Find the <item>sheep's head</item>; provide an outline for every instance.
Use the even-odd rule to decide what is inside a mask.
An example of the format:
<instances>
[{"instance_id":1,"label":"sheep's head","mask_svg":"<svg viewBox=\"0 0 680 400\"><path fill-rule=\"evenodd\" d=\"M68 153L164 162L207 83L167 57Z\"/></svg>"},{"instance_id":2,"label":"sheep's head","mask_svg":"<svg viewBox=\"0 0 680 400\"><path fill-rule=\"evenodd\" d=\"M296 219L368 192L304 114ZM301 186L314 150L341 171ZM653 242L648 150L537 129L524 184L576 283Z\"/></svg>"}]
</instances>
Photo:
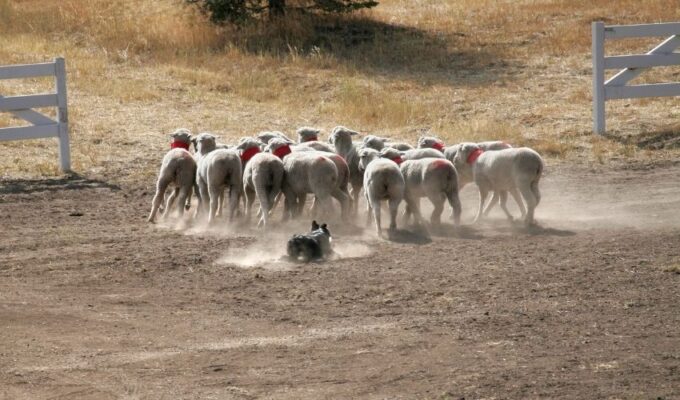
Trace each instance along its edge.
<instances>
[{"instance_id":1,"label":"sheep's head","mask_svg":"<svg viewBox=\"0 0 680 400\"><path fill-rule=\"evenodd\" d=\"M418 139L417 146L419 148L433 148L438 150L442 152L444 151L445 145L441 140L436 137L432 136L423 136Z\"/></svg>"},{"instance_id":2,"label":"sheep's head","mask_svg":"<svg viewBox=\"0 0 680 400\"><path fill-rule=\"evenodd\" d=\"M253 138L249 137L244 137L240 139L240 140L236 148L240 155L242 165L244 165L254 156L261 151L261 143L257 140Z\"/></svg>"},{"instance_id":3,"label":"sheep's head","mask_svg":"<svg viewBox=\"0 0 680 400\"><path fill-rule=\"evenodd\" d=\"M262 143L256 139L249 137L244 137L239 140L239 142L235 148L240 151L247 150L254 147L261 148Z\"/></svg>"},{"instance_id":4,"label":"sheep's head","mask_svg":"<svg viewBox=\"0 0 680 400\"><path fill-rule=\"evenodd\" d=\"M352 130L343 126L336 126L331 132L329 136L329 141L331 144L335 144L343 140L351 144L352 136L358 135L358 132Z\"/></svg>"},{"instance_id":5,"label":"sheep's head","mask_svg":"<svg viewBox=\"0 0 680 400\"><path fill-rule=\"evenodd\" d=\"M363 138L363 143L365 147L371 148L379 151L383 149L385 146L385 144L388 140L389 139L373 135L368 135Z\"/></svg>"},{"instance_id":6,"label":"sheep's head","mask_svg":"<svg viewBox=\"0 0 680 400\"><path fill-rule=\"evenodd\" d=\"M393 161L398 164L402 164L400 163L404 161L402 157L404 153L394 148L388 147L386 147L380 151L380 157L389 159Z\"/></svg>"},{"instance_id":7,"label":"sheep's head","mask_svg":"<svg viewBox=\"0 0 680 400\"><path fill-rule=\"evenodd\" d=\"M293 141L289 139L286 135L279 131L263 131L258 134L257 137L262 143L267 144L268 144L271 139L277 138L281 139L289 143L294 143Z\"/></svg>"},{"instance_id":8,"label":"sheep's head","mask_svg":"<svg viewBox=\"0 0 680 400\"><path fill-rule=\"evenodd\" d=\"M298 140L300 143L310 141L317 141L319 134L321 130L316 128L310 127L300 127L296 132L298 136Z\"/></svg>"},{"instance_id":9,"label":"sheep's head","mask_svg":"<svg viewBox=\"0 0 680 400\"><path fill-rule=\"evenodd\" d=\"M359 161L359 166L358 164L359 171L364 172L371 161L372 161L380 157L380 153L376 150L371 148L363 148L358 151Z\"/></svg>"},{"instance_id":10,"label":"sheep's head","mask_svg":"<svg viewBox=\"0 0 680 400\"><path fill-rule=\"evenodd\" d=\"M188 129L184 128L179 128L173 132L170 136L171 142L171 148L183 148L188 150L192 142L192 137L191 133Z\"/></svg>"},{"instance_id":11,"label":"sheep's head","mask_svg":"<svg viewBox=\"0 0 680 400\"><path fill-rule=\"evenodd\" d=\"M216 146L216 138L213 134L209 133L201 133L194 138L193 142L195 146L196 153L203 155L215 150Z\"/></svg>"}]
</instances>

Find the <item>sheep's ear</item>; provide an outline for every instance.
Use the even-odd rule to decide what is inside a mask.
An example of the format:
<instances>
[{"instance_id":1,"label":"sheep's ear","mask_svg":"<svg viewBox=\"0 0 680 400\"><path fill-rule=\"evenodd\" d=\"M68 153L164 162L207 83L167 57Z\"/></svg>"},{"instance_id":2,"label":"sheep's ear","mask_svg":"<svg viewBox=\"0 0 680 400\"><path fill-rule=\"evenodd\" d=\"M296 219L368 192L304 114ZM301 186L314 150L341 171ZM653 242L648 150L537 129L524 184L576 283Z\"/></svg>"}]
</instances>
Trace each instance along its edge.
<instances>
[{"instance_id":1,"label":"sheep's ear","mask_svg":"<svg viewBox=\"0 0 680 400\"><path fill-rule=\"evenodd\" d=\"M316 230L319 229L319 225L318 225L317 221L313 220L312 223L312 230Z\"/></svg>"},{"instance_id":2,"label":"sheep's ear","mask_svg":"<svg viewBox=\"0 0 680 400\"><path fill-rule=\"evenodd\" d=\"M194 143L192 144L197 145L197 137L195 136L191 136L190 139L191 143Z\"/></svg>"},{"instance_id":3,"label":"sheep's ear","mask_svg":"<svg viewBox=\"0 0 680 400\"><path fill-rule=\"evenodd\" d=\"M388 138L379 138L383 143L387 143L388 142Z\"/></svg>"}]
</instances>

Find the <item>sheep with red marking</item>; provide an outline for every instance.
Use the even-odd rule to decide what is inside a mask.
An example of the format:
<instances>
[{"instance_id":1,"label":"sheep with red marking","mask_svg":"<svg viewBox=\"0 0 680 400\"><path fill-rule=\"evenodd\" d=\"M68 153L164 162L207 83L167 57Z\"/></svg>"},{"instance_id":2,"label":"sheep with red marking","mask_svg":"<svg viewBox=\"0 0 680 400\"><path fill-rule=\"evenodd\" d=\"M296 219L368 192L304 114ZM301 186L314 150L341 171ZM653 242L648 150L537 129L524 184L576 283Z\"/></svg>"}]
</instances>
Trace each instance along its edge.
<instances>
[{"instance_id":1,"label":"sheep with red marking","mask_svg":"<svg viewBox=\"0 0 680 400\"><path fill-rule=\"evenodd\" d=\"M357 211L360 193L363 186L363 175L358 169L359 162L358 151L361 147L361 143L354 143L351 139L359 133L343 126L336 126L331 132L329 139L330 143L335 146L335 153L339 154L347 163L350 175L349 180L352 190L351 194L354 213Z\"/></svg>"},{"instance_id":2,"label":"sheep with red marking","mask_svg":"<svg viewBox=\"0 0 680 400\"><path fill-rule=\"evenodd\" d=\"M167 152L162 161L160 170L156 185L156 191L152 201L152 208L147 222L155 222L155 217L162 202L166 191L169 185L174 184L176 188L168 198L163 214L164 218L176 199L177 203L177 210L180 216L183 214L187 200L191 198L197 166L192 154L188 150L191 143L192 136L189 130L181 128L170 135L171 139L171 150Z\"/></svg>"},{"instance_id":3,"label":"sheep with red marking","mask_svg":"<svg viewBox=\"0 0 680 400\"><path fill-rule=\"evenodd\" d=\"M384 148L381 152L381 157L390 159L394 159L399 158L405 161L408 160L414 160L426 158L444 158L443 154L437 150L428 148L408 150L403 152L392 148Z\"/></svg>"},{"instance_id":4,"label":"sheep with red marking","mask_svg":"<svg viewBox=\"0 0 680 400\"><path fill-rule=\"evenodd\" d=\"M310 127L301 127L296 130L298 137L298 143L294 147L300 150L305 150L309 148L320 151L329 152L334 152L335 150L332 146L327 143L322 142L318 140L321 130L316 128Z\"/></svg>"},{"instance_id":5,"label":"sheep with red marking","mask_svg":"<svg viewBox=\"0 0 680 400\"><path fill-rule=\"evenodd\" d=\"M423 136L418 139L418 148L432 148L442 152L447 160L453 162L456 154L461 144L458 144L450 146L445 146L444 142L434 136ZM487 141L476 143L483 151L492 151L512 148L512 146L502 141Z\"/></svg>"},{"instance_id":6,"label":"sheep with red marking","mask_svg":"<svg viewBox=\"0 0 680 400\"><path fill-rule=\"evenodd\" d=\"M529 148L512 148L494 151L483 151L479 145L472 143L461 144L455 159L455 166L466 178L474 181L479 189L480 199L479 209L475 221L479 221L485 213L484 206L489 192L494 191L499 195L502 208L509 220L513 219L506 206L507 194L511 193L517 202L521 204L520 193L526 204L527 209L524 221L526 225L534 224L534 212L539 203L541 198L538 186L544 167L544 163L540 155L535 151ZM494 202L491 202L488 207L492 207Z\"/></svg>"},{"instance_id":7,"label":"sheep with red marking","mask_svg":"<svg viewBox=\"0 0 680 400\"><path fill-rule=\"evenodd\" d=\"M392 142L387 138L381 137L374 135L368 135L363 138L363 143L364 147L371 148L379 151L386 147L401 151L405 151L414 149L414 147L407 143L401 142Z\"/></svg>"},{"instance_id":8,"label":"sheep with red marking","mask_svg":"<svg viewBox=\"0 0 680 400\"><path fill-rule=\"evenodd\" d=\"M364 174L364 192L367 203L367 224L373 214L378 235L382 236L381 217L381 202L387 199L390 212L390 223L389 228L391 231L396 229L396 222L399 205L403 199L404 195L405 182L400 169L398 163L381 157L377 150L368 148L364 148L359 151L359 168Z\"/></svg>"},{"instance_id":9,"label":"sheep with red marking","mask_svg":"<svg viewBox=\"0 0 680 400\"><path fill-rule=\"evenodd\" d=\"M256 196L260 204L260 219L258 223L258 227L268 228L270 212L274 206L276 197L280 192L284 174L284 169L282 160L273 154L261 151L259 142L251 137L243 140L237 145L237 149L241 152L241 161L244 169L243 174L243 184L246 202L246 220L249 220L253 204Z\"/></svg>"},{"instance_id":10,"label":"sheep with red marking","mask_svg":"<svg viewBox=\"0 0 680 400\"><path fill-rule=\"evenodd\" d=\"M266 146L269 142L269 141L275 138L281 139L292 145L295 142L289 138L283 133L279 131L262 131L256 135L257 139L261 141Z\"/></svg>"},{"instance_id":11,"label":"sheep with red marking","mask_svg":"<svg viewBox=\"0 0 680 400\"><path fill-rule=\"evenodd\" d=\"M332 209L331 196L339 200L343 210L347 209L348 198L341 188L339 183L340 179L335 162L330 158L317 151L303 151L293 152L290 145L278 139L272 139L267 146L266 150L282 159L284 167L284 178L282 184L282 191L285 196L285 202L284 219L300 215L305 203L306 195L313 194L319 206L326 215L330 214Z\"/></svg>"},{"instance_id":12,"label":"sheep with red marking","mask_svg":"<svg viewBox=\"0 0 680 400\"><path fill-rule=\"evenodd\" d=\"M462 209L458 193L458 179L456 170L450 161L440 158L425 158L405 161L399 165L405 182L405 191L404 196L407 206L405 215L407 220L412 213L419 224L423 220L420 212L419 201L420 197L427 197L432 203L434 207L430 220L432 226L436 227L440 225L440 220L444 205L447 199L453 210L455 226L459 224Z\"/></svg>"},{"instance_id":13,"label":"sheep with red marking","mask_svg":"<svg viewBox=\"0 0 680 400\"><path fill-rule=\"evenodd\" d=\"M221 207L224 190L229 188L229 220L232 221L238 206L242 184L242 167L239 153L233 149L215 149L202 157L198 163L197 179L201 200L201 208L205 208L206 202L209 207L208 222L212 223L219 214ZM198 209L197 214L201 211Z\"/></svg>"}]
</instances>

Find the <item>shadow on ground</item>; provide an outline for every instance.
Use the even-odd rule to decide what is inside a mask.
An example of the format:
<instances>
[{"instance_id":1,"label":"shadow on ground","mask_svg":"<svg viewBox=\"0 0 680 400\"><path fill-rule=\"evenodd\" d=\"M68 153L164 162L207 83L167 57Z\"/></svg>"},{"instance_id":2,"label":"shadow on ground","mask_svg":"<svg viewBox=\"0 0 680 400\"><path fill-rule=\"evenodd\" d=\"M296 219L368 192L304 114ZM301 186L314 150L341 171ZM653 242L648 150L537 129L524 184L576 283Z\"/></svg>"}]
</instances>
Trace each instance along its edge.
<instances>
[{"instance_id":1,"label":"shadow on ground","mask_svg":"<svg viewBox=\"0 0 680 400\"><path fill-rule=\"evenodd\" d=\"M656 130L645 132L641 132L636 135L622 135L615 133L606 133L602 136L609 140L626 145L633 145L641 149L655 150L680 148L680 124L668 126Z\"/></svg>"},{"instance_id":2,"label":"shadow on ground","mask_svg":"<svg viewBox=\"0 0 680 400\"><path fill-rule=\"evenodd\" d=\"M122 189L118 185L100 180L87 178L77 174L70 174L66 176L58 178L32 179L20 179L0 180L0 194L13 194L28 193L48 191L75 190L104 188L116 191Z\"/></svg>"},{"instance_id":3,"label":"shadow on ground","mask_svg":"<svg viewBox=\"0 0 680 400\"><path fill-rule=\"evenodd\" d=\"M288 21L277 27L268 26L252 29L247 33L236 34L234 40L238 46L248 53L281 56L294 54L312 57L318 55L329 55L339 62L367 73L379 75L387 79L408 79L425 84L432 83L465 84L473 85L486 84L507 78L510 72L522 66L505 60L498 53L500 47L491 45L481 47L472 45L467 33L460 32L448 33L434 33L412 27L385 23L364 17L350 16L308 16L294 22Z\"/></svg>"}]
</instances>

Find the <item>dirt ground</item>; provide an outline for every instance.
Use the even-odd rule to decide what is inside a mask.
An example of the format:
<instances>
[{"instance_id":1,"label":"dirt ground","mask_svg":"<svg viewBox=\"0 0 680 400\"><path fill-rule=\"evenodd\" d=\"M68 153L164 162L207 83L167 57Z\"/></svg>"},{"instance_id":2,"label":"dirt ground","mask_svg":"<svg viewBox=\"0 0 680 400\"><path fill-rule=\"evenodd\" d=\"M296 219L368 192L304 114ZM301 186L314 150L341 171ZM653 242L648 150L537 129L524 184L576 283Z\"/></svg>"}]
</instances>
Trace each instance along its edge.
<instances>
[{"instance_id":1,"label":"dirt ground","mask_svg":"<svg viewBox=\"0 0 680 400\"><path fill-rule=\"evenodd\" d=\"M680 214L680 163L609 166L550 165L542 183L543 201L536 212L540 227L527 229L507 223L497 209L487 223L425 234L400 231L391 241L381 240L359 220L355 226L331 226L340 260L297 266L278 261L288 234L303 227L280 227L263 235L246 228L205 231L197 228L146 224L153 184L120 184L85 178L0 182L0 399L115 399L387 398L484 399L552 398L671 399L680 397L680 289ZM477 196L473 187L463 189L464 222L469 225Z\"/></svg>"}]
</instances>

